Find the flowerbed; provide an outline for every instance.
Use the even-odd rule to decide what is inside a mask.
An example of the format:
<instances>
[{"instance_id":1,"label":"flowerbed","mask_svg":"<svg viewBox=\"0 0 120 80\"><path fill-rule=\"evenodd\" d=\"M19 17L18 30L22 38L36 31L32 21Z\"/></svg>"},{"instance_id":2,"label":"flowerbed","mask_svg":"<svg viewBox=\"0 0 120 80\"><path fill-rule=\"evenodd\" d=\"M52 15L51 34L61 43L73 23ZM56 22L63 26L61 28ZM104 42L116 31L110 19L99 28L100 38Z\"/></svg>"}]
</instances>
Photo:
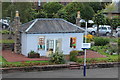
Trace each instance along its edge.
<instances>
[{"instance_id":1,"label":"flowerbed","mask_svg":"<svg viewBox=\"0 0 120 80\"><path fill-rule=\"evenodd\" d=\"M111 57L103 58L87 58L86 61L87 64L100 63L115 62L119 62L120 61L116 55L115 57ZM78 58L77 61L78 63L83 64L84 60L84 58Z\"/></svg>"}]
</instances>

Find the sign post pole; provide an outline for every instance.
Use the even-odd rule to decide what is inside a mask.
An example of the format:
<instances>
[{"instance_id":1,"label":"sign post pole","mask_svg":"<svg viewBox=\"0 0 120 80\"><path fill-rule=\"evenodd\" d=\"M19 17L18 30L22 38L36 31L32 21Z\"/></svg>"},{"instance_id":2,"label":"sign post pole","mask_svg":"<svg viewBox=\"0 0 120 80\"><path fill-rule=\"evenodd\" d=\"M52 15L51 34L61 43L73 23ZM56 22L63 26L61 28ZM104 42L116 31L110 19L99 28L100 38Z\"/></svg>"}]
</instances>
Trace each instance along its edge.
<instances>
[{"instance_id":1,"label":"sign post pole","mask_svg":"<svg viewBox=\"0 0 120 80\"><path fill-rule=\"evenodd\" d=\"M84 60L84 71L83 74L85 78L86 75L86 50L85 48ZM87 22L86 20L86 24L85 37L85 44L87 40L86 36L87 38Z\"/></svg>"},{"instance_id":2,"label":"sign post pole","mask_svg":"<svg viewBox=\"0 0 120 80\"><path fill-rule=\"evenodd\" d=\"M83 74L85 78L86 75L86 49L89 49L91 45L89 44L91 43L86 43L87 41L87 21L86 21L83 19L82 19L78 22L85 22L86 26L85 33L85 43L83 43L82 49L85 49L84 60L84 67ZM88 20L88 23L95 23L91 20Z\"/></svg>"}]
</instances>

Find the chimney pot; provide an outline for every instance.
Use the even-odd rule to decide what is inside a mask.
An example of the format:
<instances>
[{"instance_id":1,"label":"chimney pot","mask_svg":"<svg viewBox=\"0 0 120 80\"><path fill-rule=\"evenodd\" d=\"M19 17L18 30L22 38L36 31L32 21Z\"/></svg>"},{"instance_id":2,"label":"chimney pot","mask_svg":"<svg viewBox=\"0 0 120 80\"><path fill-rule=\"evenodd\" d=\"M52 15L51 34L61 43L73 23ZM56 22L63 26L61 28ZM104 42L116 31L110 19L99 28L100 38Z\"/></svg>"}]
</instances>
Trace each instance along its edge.
<instances>
[{"instance_id":1,"label":"chimney pot","mask_svg":"<svg viewBox=\"0 0 120 80\"><path fill-rule=\"evenodd\" d=\"M19 17L19 11L16 11L16 17Z\"/></svg>"},{"instance_id":2,"label":"chimney pot","mask_svg":"<svg viewBox=\"0 0 120 80\"><path fill-rule=\"evenodd\" d=\"M78 11L77 14L77 18L80 18L80 11Z\"/></svg>"}]
</instances>

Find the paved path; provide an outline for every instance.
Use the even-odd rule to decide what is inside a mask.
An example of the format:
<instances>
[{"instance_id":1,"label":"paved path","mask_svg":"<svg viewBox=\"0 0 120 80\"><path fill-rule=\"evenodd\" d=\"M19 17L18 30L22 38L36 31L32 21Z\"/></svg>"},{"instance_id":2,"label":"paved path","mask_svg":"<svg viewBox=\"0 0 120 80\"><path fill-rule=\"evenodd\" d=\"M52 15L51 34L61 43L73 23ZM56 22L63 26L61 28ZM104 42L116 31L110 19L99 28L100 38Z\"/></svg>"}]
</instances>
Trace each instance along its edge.
<instances>
[{"instance_id":1,"label":"paved path","mask_svg":"<svg viewBox=\"0 0 120 80\"><path fill-rule=\"evenodd\" d=\"M2 56L9 62L13 62L26 61L30 61L37 60L35 61L44 60L50 60L47 58L43 58L45 57L39 58L28 58L24 56L21 54L17 54L13 53L9 50L3 50L2 52ZM87 51L87 58L103 58L107 56L103 55L102 55L94 51L88 50ZM83 56L79 56L79 58L84 58L84 54Z\"/></svg>"},{"instance_id":2,"label":"paved path","mask_svg":"<svg viewBox=\"0 0 120 80\"><path fill-rule=\"evenodd\" d=\"M87 58L105 58L106 56L105 55L101 55L100 53L90 50L87 50L86 55ZM78 57L80 58L84 58L84 55L80 56Z\"/></svg>"},{"instance_id":3,"label":"paved path","mask_svg":"<svg viewBox=\"0 0 120 80\"><path fill-rule=\"evenodd\" d=\"M32 72L19 72L11 73L3 74L3 78L83 78L83 70L82 69L78 70L70 70L66 69L64 70L60 70L46 71ZM118 78L118 68L117 67L115 68L105 68L91 69L87 69L87 76L85 78L113 78Z\"/></svg>"},{"instance_id":4,"label":"paved path","mask_svg":"<svg viewBox=\"0 0 120 80\"><path fill-rule=\"evenodd\" d=\"M2 56L9 62L13 62L26 61L35 61L46 60L50 60L47 58L28 58L21 54L12 53L10 50L3 50L2 52Z\"/></svg>"}]
</instances>

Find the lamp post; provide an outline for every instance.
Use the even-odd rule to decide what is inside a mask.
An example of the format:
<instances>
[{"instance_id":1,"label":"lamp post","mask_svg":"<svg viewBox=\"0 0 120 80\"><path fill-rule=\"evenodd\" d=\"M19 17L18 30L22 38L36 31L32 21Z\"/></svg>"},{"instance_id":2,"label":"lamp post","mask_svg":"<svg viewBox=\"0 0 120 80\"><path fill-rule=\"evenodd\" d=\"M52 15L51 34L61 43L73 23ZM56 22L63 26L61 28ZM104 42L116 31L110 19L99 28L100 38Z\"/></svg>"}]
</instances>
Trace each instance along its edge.
<instances>
[{"instance_id":1,"label":"lamp post","mask_svg":"<svg viewBox=\"0 0 120 80\"><path fill-rule=\"evenodd\" d=\"M88 20L88 22L83 19L82 18L79 22L81 23L84 22L86 26L85 27L85 36L88 36L87 35L87 23L95 23L91 20ZM88 48L83 48L85 49L84 60L84 66L83 75L86 76L86 49ZM87 42L87 38L85 37L85 43L87 43L86 40Z\"/></svg>"}]
</instances>

